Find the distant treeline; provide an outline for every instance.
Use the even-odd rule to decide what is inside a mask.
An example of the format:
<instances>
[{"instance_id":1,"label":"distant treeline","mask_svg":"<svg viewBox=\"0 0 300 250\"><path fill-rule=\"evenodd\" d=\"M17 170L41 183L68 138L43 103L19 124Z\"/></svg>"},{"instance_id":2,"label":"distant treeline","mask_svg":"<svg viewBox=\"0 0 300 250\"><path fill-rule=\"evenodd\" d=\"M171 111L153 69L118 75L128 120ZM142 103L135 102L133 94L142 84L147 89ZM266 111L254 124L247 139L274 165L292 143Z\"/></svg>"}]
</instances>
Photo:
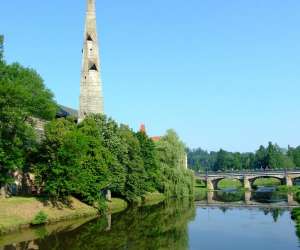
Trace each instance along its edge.
<instances>
[{"instance_id":1,"label":"distant treeline","mask_svg":"<svg viewBox=\"0 0 300 250\"><path fill-rule=\"evenodd\" d=\"M192 149L188 149L188 163L190 168L197 171L204 171L208 170L212 171L225 170L257 169L280 169L300 167L300 146L296 147L297 148L289 147L286 149L281 148L276 144L269 142L268 147L260 146L259 148L255 153L251 153L229 152L222 149L217 152L213 151L209 152L200 148L191 150Z\"/></svg>"}]
</instances>

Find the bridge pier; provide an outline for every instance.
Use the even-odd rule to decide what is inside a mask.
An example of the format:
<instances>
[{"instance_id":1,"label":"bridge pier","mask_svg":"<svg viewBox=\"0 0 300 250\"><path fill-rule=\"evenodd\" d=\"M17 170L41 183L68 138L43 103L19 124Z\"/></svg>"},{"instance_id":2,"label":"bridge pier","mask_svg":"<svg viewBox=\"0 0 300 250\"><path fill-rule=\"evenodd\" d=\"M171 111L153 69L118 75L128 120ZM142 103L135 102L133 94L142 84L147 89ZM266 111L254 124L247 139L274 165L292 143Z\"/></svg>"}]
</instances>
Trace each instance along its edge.
<instances>
[{"instance_id":1,"label":"bridge pier","mask_svg":"<svg viewBox=\"0 0 300 250\"><path fill-rule=\"evenodd\" d=\"M293 185L293 181L291 177L292 176L286 175L286 183L287 187L292 187Z\"/></svg>"},{"instance_id":2,"label":"bridge pier","mask_svg":"<svg viewBox=\"0 0 300 250\"><path fill-rule=\"evenodd\" d=\"M213 204L214 200L214 191L208 191L207 194L207 204Z\"/></svg>"},{"instance_id":3,"label":"bridge pier","mask_svg":"<svg viewBox=\"0 0 300 250\"><path fill-rule=\"evenodd\" d=\"M209 178L208 177L206 181L207 187L207 189L210 191L214 191L214 187L213 180Z\"/></svg>"},{"instance_id":4,"label":"bridge pier","mask_svg":"<svg viewBox=\"0 0 300 250\"><path fill-rule=\"evenodd\" d=\"M288 205L293 206L293 205L297 205L297 202L295 202L294 197L292 193L288 193L287 196Z\"/></svg>"},{"instance_id":5,"label":"bridge pier","mask_svg":"<svg viewBox=\"0 0 300 250\"><path fill-rule=\"evenodd\" d=\"M251 186L251 182L250 184L249 177L248 176L244 176L243 183L244 181L244 187L245 189L250 191L252 187Z\"/></svg>"},{"instance_id":6,"label":"bridge pier","mask_svg":"<svg viewBox=\"0 0 300 250\"><path fill-rule=\"evenodd\" d=\"M252 195L251 191L247 190L245 192L245 199L244 197L245 202L247 205L251 204L251 199Z\"/></svg>"}]
</instances>

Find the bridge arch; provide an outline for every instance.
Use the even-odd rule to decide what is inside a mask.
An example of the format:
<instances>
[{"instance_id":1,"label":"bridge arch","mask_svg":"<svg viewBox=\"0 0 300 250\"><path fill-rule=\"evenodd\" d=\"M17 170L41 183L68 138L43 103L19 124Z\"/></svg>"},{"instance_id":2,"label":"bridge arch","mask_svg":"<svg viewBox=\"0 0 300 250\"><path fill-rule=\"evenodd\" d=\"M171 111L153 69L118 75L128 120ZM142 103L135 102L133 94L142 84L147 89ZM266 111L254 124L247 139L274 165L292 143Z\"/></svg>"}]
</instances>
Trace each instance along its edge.
<instances>
[{"instance_id":1,"label":"bridge arch","mask_svg":"<svg viewBox=\"0 0 300 250\"><path fill-rule=\"evenodd\" d=\"M300 186L300 175L295 175L291 177L293 185Z\"/></svg>"},{"instance_id":2,"label":"bridge arch","mask_svg":"<svg viewBox=\"0 0 300 250\"><path fill-rule=\"evenodd\" d=\"M214 187L215 185L215 190L220 189L222 189L222 185L225 188L232 188L239 187L243 187L243 180L241 178L233 177L225 177L217 179L215 181ZM232 187L231 184L231 183L233 183ZM235 183L236 185L233 184Z\"/></svg>"},{"instance_id":3,"label":"bridge arch","mask_svg":"<svg viewBox=\"0 0 300 250\"><path fill-rule=\"evenodd\" d=\"M243 180L242 178L234 177L221 176L219 177L208 177L206 180L206 185L209 191L210 190L220 190L219 184L221 181L228 180L233 180L237 182L240 182L240 185L238 186L242 187L243 185ZM233 185L232 187L234 187ZM226 184L225 185L226 187Z\"/></svg>"},{"instance_id":4,"label":"bridge arch","mask_svg":"<svg viewBox=\"0 0 300 250\"><path fill-rule=\"evenodd\" d=\"M251 188L253 188L257 186L259 186L255 183L257 180L261 180L266 179L264 180L270 179L277 180L277 182L275 186L280 185L284 185L286 182L286 180L284 176L280 177L282 176L277 176L263 175L259 175L261 176L249 177L249 181L251 186ZM273 186L271 182L270 181L270 186ZM266 185L265 183L264 185Z\"/></svg>"}]
</instances>

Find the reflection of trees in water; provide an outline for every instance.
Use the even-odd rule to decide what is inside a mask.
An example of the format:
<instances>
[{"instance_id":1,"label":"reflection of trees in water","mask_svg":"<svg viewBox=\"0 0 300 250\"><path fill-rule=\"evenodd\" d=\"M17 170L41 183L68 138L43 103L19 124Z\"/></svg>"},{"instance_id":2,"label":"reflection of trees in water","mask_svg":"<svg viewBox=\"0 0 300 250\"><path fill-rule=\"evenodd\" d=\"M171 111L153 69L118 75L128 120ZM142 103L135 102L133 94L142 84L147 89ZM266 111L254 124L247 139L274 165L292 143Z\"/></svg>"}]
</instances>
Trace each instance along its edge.
<instances>
[{"instance_id":1,"label":"reflection of trees in water","mask_svg":"<svg viewBox=\"0 0 300 250\"><path fill-rule=\"evenodd\" d=\"M2 249L7 250L35 250L40 249L38 245L36 245L34 241L29 241L27 242L23 242L16 245L16 244L10 246L6 246Z\"/></svg>"},{"instance_id":2,"label":"reflection of trees in water","mask_svg":"<svg viewBox=\"0 0 300 250\"><path fill-rule=\"evenodd\" d=\"M261 211L265 214L263 215L268 215L270 214L273 218L274 222L277 222L279 218L280 217L284 214L285 210L286 209L278 208L260 208L260 212Z\"/></svg>"},{"instance_id":3,"label":"reflection of trees in water","mask_svg":"<svg viewBox=\"0 0 300 250\"><path fill-rule=\"evenodd\" d=\"M267 217L267 215L271 215L275 223L276 222L277 222L279 218L283 215L286 210L281 208L259 208L259 211L262 211ZM233 209L233 208L227 207L219 207L219 208L224 214L228 211L234 210ZM235 209L245 209L243 208L234 208Z\"/></svg>"},{"instance_id":4,"label":"reflection of trees in water","mask_svg":"<svg viewBox=\"0 0 300 250\"><path fill-rule=\"evenodd\" d=\"M243 201L244 199L244 192L242 191L237 190L237 191L232 192L220 191L216 192L215 195L214 200L224 202L232 202Z\"/></svg>"},{"instance_id":5,"label":"reflection of trees in water","mask_svg":"<svg viewBox=\"0 0 300 250\"><path fill-rule=\"evenodd\" d=\"M291 217L293 221L294 219L296 231L296 234L300 242L300 208L294 208L291 213Z\"/></svg>"},{"instance_id":6,"label":"reflection of trees in water","mask_svg":"<svg viewBox=\"0 0 300 250\"><path fill-rule=\"evenodd\" d=\"M272 203L276 202L287 201L287 196L288 195L277 192L254 192L252 197L255 201L263 203Z\"/></svg>"},{"instance_id":7,"label":"reflection of trees in water","mask_svg":"<svg viewBox=\"0 0 300 250\"><path fill-rule=\"evenodd\" d=\"M286 202L287 200L287 194L279 192L252 192L251 196L251 200L261 203L267 203ZM245 201L246 198L245 193L243 190L228 191L221 190L223 191L218 191L214 192L213 199L214 201L225 202L234 202Z\"/></svg>"},{"instance_id":8,"label":"reflection of trees in water","mask_svg":"<svg viewBox=\"0 0 300 250\"><path fill-rule=\"evenodd\" d=\"M113 216L112 221L112 227L110 231L106 231L107 225L105 218L96 220L85 225L70 232L63 232L51 234L47 237L34 241L42 249L63 249L65 250L70 249L74 250L78 249L82 250L87 249L108 249L106 250L115 249L170 249L179 250L188 249L188 223L195 217L195 209L193 205L189 200L177 202L173 201L150 207L134 208L128 210L122 213ZM17 248L8 248L12 250ZM20 248L24 250L29 248Z\"/></svg>"}]
</instances>

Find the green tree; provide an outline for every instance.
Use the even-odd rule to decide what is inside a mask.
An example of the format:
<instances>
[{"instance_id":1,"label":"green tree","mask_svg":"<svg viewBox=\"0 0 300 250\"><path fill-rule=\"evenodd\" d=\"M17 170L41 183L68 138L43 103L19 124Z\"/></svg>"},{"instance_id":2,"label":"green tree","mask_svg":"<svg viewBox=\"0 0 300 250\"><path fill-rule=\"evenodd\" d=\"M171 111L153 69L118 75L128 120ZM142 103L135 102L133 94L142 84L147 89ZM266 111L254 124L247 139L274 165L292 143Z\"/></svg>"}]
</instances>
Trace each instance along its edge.
<instances>
[{"instance_id":1,"label":"green tree","mask_svg":"<svg viewBox=\"0 0 300 250\"><path fill-rule=\"evenodd\" d=\"M35 151L36 145L36 137L33 129L34 123L31 117L37 117L47 119L52 119L55 115L57 107L52 94L48 89L46 89L40 76L33 70L25 68L18 64L7 65L4 61L0 61L0 124L0 185L2 188L11 182L13 173L18 170L28 170L28 164L29 156Z\"/></svg>"},{"instance_id":2,"label":"green tree","mask_svg":"<svg viewBox=\"0 0 300 250\"><path fill-rule=\"evenodd\" d=\"M161 178L161 169L158 162L156 147L152 139L148 137L146 133L142 132L138 132L136 135L139 141L141 150L141 155L147 175L147 179L145 181L146 189L149 191L156 191L154 190L162 191Z\"/></svg>"},{"instance_id":3,"label":"green tree","mask_svg":"<svg viewBox=\"0 0 300 250\"><path fill-rule=\"evenodd\" d=\"M294 166L294 165L293 161L289 158L277 144L272 144L270 141L269 144L266 150L267 152L266 161L267 159L267 165L268 167L273 169L284 168L293 168Z\"/></svg>"},{"instance_id":4,"label":"green tree","mask_svg":"<svg viewBox=\"0 0 300 250\"><path fill-rule=\"evenodd\" d=\"M44 185L44 191L50 195L53 199L66 199L67 196L74 195L87 203L92 205L96 202L101 200L101 190L109 186L111 179L109 168L113 161L113 158L109 151L102 145L97 127L90 124L84 124L79 127L72 121L64 119L60 119L51 122L46 126L45 133L45 138L42 143L37 160L35 171L39 183Z\"/></svg>"},{"instance_id":5,"label":"green tree","mask_svg":"<svg viewBox=\"0 0 300 250\"><path fill-rule=\"evenodd\" d=\"M180 140L178 136L174 130L168 130L165 136L163 136L159 142L157 144L158 158L160 162L166 165L170 166L174 168L184 168L183 157L184 159L185 151L185 146Z\"/></svg>"},{"instance_id":6,"label":"green tree","mask_svg":"<svg viewBox=\"0 0 300 250\"><path fill-rule=\"evenodd\" d=\"M110 119L103 115L91 115L84 120L79 126L85 133L90 128L97 128L97 133L104 147L111 153L112 157L112 162L109 167L112 177L110 184L110 188L113 194L117 196L125 196L126 169L125 166L127 166L129 161L128 156L128 149L126 144L123 138L121 137L118 124L114 120Z\"/></svg>"},{"instance_id":7,"label":"green tree","mask_svg":"<svg viewBox=\"0 0 300 250\"><path fill-rule=\"evenodd\" d=\"M300 167L300 146L299 146L295 148L291 147L288 147L288 151L287 153L288 157L290 157L294 163L296 167Z\"/></svg>"},{"instance_id":8,"label":"green tree","mask_svg":"<svg viewBox=\"0 0 300 250\"><path fill-rule=\"evenodd\" d=\"M268 165L267 155L267 151L264 146L261 145L257 151L256 150L255 156L255 160L254 164L255 168L260 169L266 169Z\"/></svg>"},{"instance_id":9,"label":"green tree","mask_svg":"<svg viewBox=\"0 0 300 250\"><path fill-rule=\"evenodd\" d=\"M121 124L120 129L120 134L124 142L127 145L128 159L127 165L125 165L126 169L125 193L126 199L130 201L138 201L138 198L145 194L148 190L146 185L147 175L146 171L144 167L144 162L142 157L140 144L138 139L135 133L126 126Z\"/></svg>"},{"instance_id":10,"label":"green tree","mask_svg":"<svg viewBox=\"0 0 300 250\"><path fill-rule=\"evenodd\" d=\"M184 144L180 141L178 136L174 130L168 130L166 135L161 138L156 144L157 153L162 175L162 181L164 192L167 196L173 196L180 197L192 195L194 191L194 184L193 173L190 171L185 169L183 160L185 155L185 148Z\"/></svg>"}]
</instances>

